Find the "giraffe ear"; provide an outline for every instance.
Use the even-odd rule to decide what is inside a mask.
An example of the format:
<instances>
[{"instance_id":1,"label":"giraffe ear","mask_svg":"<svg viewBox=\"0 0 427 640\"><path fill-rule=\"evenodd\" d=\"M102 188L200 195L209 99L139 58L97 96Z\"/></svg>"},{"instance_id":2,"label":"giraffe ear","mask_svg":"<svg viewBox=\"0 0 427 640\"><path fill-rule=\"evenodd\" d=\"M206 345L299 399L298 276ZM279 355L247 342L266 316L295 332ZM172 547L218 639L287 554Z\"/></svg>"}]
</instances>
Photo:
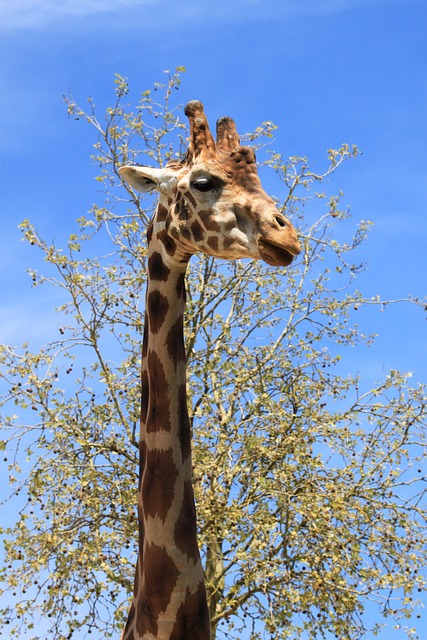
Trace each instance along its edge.
<instances>
[{"instance_id":1,"label":"giraffe ear","mask_svg":"<svg viewBox=\"0 0 427 640\"><path fill-rule=\"evenodd\" d=\"M174 173L166 167L164 168L155 168L143 166L124 166L119 169L120 175L134 188L141 192L149 192L154 190L158 190L166 193L171 190L172 186L176 180Z\"/></svg>"}]
</instances>

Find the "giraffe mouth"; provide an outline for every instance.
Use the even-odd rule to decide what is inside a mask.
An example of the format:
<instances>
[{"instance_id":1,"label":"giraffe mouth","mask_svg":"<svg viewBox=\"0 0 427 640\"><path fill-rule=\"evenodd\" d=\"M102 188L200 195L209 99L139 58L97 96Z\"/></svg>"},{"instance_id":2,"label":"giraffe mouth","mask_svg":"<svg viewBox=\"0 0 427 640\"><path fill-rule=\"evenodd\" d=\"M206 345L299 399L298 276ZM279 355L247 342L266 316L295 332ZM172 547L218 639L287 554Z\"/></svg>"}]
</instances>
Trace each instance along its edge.
<instances>
[{"instance_id":1,"label":"giraffe mouth","mask_svg":"<svg viewBox=\"0 0 427 640\"><path fill-rule=\"evenodd\" d=\"M279 246L265 241L266 240L260 240L258 243L259 250L261 258L268 264L274 266L287 266L293 261L294 255L290 251Z\"/></svg>"}]
</instances>

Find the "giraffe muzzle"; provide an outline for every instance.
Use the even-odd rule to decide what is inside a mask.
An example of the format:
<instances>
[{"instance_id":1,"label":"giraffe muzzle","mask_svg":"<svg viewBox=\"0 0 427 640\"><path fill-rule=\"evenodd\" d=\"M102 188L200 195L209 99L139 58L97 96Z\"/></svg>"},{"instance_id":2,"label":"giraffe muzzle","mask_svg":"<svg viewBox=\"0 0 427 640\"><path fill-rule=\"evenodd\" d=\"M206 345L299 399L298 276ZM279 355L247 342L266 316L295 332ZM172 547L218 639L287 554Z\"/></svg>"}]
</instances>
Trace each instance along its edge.
<instances>
[{"instance_id":1,"label":"giraffe muzzle","mask_svg":"<svg viewBox=\"0 0 427 640\"><path fill-rule=\"evenodd\" d=\"M293 260L297 253L292 253L291 251L279 246L263 240L260 240L258 243L259 250L261 259L262 259L268 264L274 266L288 266Z\"/></svg>"}]
</instances>

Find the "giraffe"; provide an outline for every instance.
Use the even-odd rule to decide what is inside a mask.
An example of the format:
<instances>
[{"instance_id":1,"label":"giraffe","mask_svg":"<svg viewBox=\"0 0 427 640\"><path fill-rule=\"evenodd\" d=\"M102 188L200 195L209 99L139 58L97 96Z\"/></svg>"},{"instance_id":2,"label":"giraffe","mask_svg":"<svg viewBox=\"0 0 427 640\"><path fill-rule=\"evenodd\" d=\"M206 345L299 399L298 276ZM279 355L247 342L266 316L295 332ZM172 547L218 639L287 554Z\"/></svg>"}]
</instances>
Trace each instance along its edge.
<instances>
[{"instance_id":1,"label":"giraffe","mask_svg":"<svg viewBox=\"0 0 427 640\"><path fill-rule=\"evenodd\" d=\"M293 226L278 210L261 186L253 150L240 144L234 121L227 116L217 121L216 143L210 132L202 103L194 99L184 108L190 124L189 148L183 161L171 161L163 168L124 166L119 169L121 176L135 189L143 192L157 190L160 194L156 211L147 231L148 245L146 309L142 355L142 388L140 450L140 472L138 490L139 550L135 575L134 592L122 640L210 640L211 630L202 566L197 542L196 515L192 484L191 435L187 409L185 348L183 333L185 302L185 274L191 256L199 251L209 255L232 260L246 257L263 260L273 266L288 266L301 249Z\"/></svg>"}]
</instances>

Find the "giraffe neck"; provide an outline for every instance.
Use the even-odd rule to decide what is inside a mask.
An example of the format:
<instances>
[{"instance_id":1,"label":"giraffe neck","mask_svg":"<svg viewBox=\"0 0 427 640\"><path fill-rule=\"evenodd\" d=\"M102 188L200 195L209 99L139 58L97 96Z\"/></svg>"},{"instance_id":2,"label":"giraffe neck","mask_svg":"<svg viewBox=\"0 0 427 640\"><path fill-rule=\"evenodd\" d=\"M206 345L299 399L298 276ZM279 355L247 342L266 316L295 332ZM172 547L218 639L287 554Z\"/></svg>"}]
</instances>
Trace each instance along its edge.
<instances>
[{"instance_id":1,"label":"giraffe neck","mask_svg":"<svg viewBox=\"0 0 427 640\"><path fill-rule=\"evenodd\" d=\"M164 223L156 222L150 234L148 262L148 275L142 368L142 395L140 451L140 477L138 493L139 543L139 557L136 571L133 602L123 638L129 640L210 640L210 626L202 568L197 541L196 520L192 482L191 437L186 394L186 368L183 323L185 304L185 279L186 261L174 262L170 258L174 249L172 241L165 237Z\"/></svg>"}]
</instances>

